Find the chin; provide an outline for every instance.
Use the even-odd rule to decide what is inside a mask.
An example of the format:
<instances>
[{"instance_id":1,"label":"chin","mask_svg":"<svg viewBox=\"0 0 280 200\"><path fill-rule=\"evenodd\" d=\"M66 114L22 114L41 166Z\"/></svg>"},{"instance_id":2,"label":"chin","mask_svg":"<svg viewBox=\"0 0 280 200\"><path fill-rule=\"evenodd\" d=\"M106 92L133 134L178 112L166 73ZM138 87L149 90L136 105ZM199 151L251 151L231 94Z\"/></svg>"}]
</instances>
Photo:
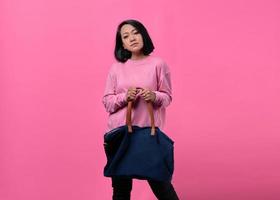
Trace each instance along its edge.
<instances>
[{"instance_id":1,"label":"chin","mask_svg":"<svg viewBox=\"0 0 280 200\"><path fill-rule=\"evenodd\" d=\"M132 49L131 52L134 53L138 53L142 50L140 49Z\"/></svg>"}]
</instances>

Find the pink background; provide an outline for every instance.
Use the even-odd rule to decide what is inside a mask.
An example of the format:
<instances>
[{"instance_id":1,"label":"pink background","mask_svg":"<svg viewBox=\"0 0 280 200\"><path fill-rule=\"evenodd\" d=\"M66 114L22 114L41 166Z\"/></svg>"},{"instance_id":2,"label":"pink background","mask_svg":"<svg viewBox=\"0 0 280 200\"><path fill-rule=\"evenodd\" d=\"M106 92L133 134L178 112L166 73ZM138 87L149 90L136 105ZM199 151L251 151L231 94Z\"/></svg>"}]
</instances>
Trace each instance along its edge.
<instances>
[{"instance_id":1,"label":"pink background","mask_svg":"<svg viewBox=\"0 0 280 200\"><path fill-rule=\"evenodd\" d=\"M162 57L171 67L173 90L173 101L168 110L165 132L175 140L175 169L173 183L181 200L280 200L280 122L280 38L280 3L276 0L241 0L229 1L219 0L135 1L123 0L119 1L27 0L2 0L0 7L0 121L0 200L106 200L112 198L111 180L102 176L105 163L105 156L102 144L107 115L101 102L107 71L114 60L113 53L116 27L120 21L129 18L139 19L147 28L156 46L154 54ZM155 200L147 181L133 180L132 200Z\"/></svg>"}]
</instances>

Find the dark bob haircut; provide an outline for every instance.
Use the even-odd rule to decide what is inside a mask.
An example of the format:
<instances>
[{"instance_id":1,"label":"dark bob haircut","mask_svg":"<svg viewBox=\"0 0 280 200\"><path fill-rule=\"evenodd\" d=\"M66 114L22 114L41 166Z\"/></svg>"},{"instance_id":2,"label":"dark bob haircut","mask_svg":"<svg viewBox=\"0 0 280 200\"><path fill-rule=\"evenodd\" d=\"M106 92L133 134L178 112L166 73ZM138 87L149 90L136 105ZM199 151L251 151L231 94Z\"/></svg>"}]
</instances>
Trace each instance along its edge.
<instances>
[{"instance_id":1,"label":"dark bob haircut","mask_svg":"<svg viewBox=\"0 0 280 200\"><path fill-rule=\"evenodd\" d=\"M152 41L146 29L143 24L136 20L130 19L128 20L126 20L120 23L117 28L116 39L115 49L114 54L116 59L121 62L125 62L130 58L131 58L132 53L129 51L123 48L123 45L120 31L123 25L128 24L129 24L136 28L137 31L142 35L143 41L143 46L142 51L144 55L149 55L154 50L154 46Z\"/></svg>"}]
</instances>

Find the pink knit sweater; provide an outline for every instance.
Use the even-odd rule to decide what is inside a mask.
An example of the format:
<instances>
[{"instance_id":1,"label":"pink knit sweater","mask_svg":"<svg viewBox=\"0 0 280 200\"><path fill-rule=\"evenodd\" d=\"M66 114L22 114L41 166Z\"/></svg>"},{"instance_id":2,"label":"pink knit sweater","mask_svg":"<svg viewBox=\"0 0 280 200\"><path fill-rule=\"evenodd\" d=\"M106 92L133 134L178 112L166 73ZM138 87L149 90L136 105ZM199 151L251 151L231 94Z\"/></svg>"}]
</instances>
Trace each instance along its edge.
<instances>
[{"instance_id":1,"label":"pink knit sweater","mask_svg":"<svg viewBox=\"0 0 280 200\"><path fill-rule=\"evenodd\" d=\"M170 71L168 65L159 57L151 55L143 59L135 60L128 59L125 63L117 62L112 64L108 74L104 94L102 101L106 110L109 114L108 118L107 131L109 131L115 128L126 124L126 109L127 111L126 93L129 87L139 87L149 89L155 92L156 96L155 102L153 104L154 111L155 125L161 129L163 129L165 123L166 107L172 102L172 93ZM150 126L150 118L147 109L146 101L139 95L136 95L136 100L133 104L132 117L132 125L136 125L141 127Z\"/></svg>"}]
</instances>

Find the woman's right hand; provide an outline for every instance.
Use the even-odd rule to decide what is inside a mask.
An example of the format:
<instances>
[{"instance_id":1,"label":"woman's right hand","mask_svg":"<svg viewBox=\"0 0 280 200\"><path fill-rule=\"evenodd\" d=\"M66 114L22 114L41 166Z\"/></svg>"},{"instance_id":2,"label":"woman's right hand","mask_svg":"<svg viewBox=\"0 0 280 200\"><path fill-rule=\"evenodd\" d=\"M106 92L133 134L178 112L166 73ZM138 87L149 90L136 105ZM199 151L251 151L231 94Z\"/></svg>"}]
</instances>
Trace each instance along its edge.
<instances>
[{"instance_id":1,"label":"woman's right hand","mask_svg":"<svg viewBox=\"0 0 280 200\"><path fill-rule=\"evenodd\" d=\"M126 95L126 99L127 103L129 101L134 101L136 99L137 89L136 87L132 87L128 89Z\"/></svg>"}]
</instances>

